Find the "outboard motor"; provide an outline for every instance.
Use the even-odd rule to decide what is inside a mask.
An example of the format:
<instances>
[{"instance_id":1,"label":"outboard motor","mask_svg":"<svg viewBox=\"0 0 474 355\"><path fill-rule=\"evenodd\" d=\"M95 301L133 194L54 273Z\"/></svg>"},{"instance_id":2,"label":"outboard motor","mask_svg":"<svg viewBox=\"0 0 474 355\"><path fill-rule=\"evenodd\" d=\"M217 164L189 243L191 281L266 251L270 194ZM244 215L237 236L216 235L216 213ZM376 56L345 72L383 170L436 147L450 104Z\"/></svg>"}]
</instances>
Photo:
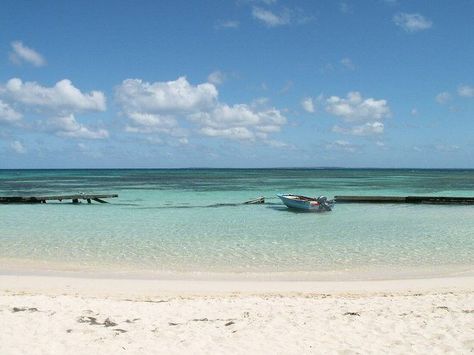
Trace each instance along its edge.
<instances>
[{"instance_id":1,"label":"outboard motor","mask_svg":"<svg viewBox=\"0 0 474 355\"><path fill-rule=\"evenodd\" d=\"M329 211L333 210L332 209L332 206L331 201L329 201L328 202L327 197L323 196L319 196L316 200L320 205L320 210Z\"/></svg>"}]
</instances>

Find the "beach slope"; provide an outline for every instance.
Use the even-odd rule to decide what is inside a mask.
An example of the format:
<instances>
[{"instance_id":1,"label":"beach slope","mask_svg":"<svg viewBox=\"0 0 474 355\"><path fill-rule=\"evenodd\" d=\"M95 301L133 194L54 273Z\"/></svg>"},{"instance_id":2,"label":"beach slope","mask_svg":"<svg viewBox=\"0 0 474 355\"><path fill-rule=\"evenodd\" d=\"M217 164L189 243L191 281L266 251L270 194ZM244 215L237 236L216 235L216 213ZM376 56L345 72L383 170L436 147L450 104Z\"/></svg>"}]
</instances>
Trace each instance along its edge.
<instances>
[{"instance_id":1,"label":"beach slope","mask_svg":"<svg viewBox=\"0 0 474 355\"><path fill-rule=\"evenodd\" d=\"M56 354L123 353L131 354L182 353L229 353L238 354L261 353L428 353L468 353L474 351L474 277L465 277L445 279L348 282L235 282L88 279L69 277L24 276L2 275L0 279L0 321L3 326L0 335L0 354Z\"/></svg>"}]
</instances>

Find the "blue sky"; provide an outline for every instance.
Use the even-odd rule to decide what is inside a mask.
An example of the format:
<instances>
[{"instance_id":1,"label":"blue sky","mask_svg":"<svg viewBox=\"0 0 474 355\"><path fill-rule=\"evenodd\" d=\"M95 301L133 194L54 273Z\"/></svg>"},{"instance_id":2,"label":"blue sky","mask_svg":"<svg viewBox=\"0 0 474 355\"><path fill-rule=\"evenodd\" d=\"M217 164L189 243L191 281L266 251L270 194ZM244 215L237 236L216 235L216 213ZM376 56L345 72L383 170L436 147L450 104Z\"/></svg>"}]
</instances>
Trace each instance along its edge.
<instances>
[{"instance_id":1,"label":"blue sky","mask_svg":"<svg viewBox=\"0 0 474 355\"><path fill-rule=\"evenodd\" d=\"M474 1L369 0L363 1L210 0L196 1L16 1L4 0L0 12L0 168L229 167L312 167L323 166L370 167L474 168Z\"/></svg>"}]
</instances>

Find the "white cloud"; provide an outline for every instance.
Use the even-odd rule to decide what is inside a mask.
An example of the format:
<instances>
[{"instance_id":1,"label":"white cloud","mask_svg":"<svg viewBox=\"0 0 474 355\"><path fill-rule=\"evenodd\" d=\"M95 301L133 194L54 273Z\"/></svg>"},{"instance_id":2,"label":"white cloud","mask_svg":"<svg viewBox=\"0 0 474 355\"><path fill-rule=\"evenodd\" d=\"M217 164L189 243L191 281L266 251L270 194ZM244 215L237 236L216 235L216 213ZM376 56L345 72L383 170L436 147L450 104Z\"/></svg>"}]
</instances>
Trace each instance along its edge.
<instances>
[{"instance_id":1,"label":"white cloud","mask_svg":"<svg viewBox=\"0 0 474 355\"><path fill-rule=\"evenodd\" d=\"M0 102L0 123L16 123L20 121L22 117L22 115L21 114L17 112L6 103L4 103L1 99Z\"/></svg>"},{"instance_id":2,"label":"white cloud","mask_svg":"<svg viewBox=\"0 0 474 355\"><path fill-rule=\"evenodd\" d=\"M460 85L458 88L458 95L464 97L474 97L474 87L467 85Z\"/></svg>"},{"instance_id":3,"label":"white cloud","mask_svg":"<svg viewBox=\"0 0 474 355\"><path fill-rule=\"evenodd\" d=\"M252 12L252 16L256 19L262 22L269 27L274 27L284 25L290 24L290 15L288 11L285 11L280 14L277 14L271 11L258 7L253 7Z\"/></svg>"},{"instance_id":4,"label":"white cloud","mask_svg":"<svg viewBox=\"0 0 474 355\"><path fill-rule=\"evenodd\" d=\"M205 83L193 86L184 77L168 82L145 83L140 80L132 79L125 80L116 90L117 101L121 105L123 114L130 120L126 128L127 132L144 133L160 132L183 138L187 135L187 129L180 128L182 124L194 124L198 133L212 137L221 137L240 140L266 140L271 133L280 131L282 125L286 124L286 119L280 111L274 108L265 108L266 102L256 101L252 105L242 104L229 105L218 102L218 91L212 83Z\"/></svg>"},{"instance_id":5,"label":"white cloud","mask_svg":"<svg viewBox=\"0 0 474 355\"><path fill-rule=\"evenodd\" d=\"M292 8L292 9L284 7L277 10L269 10L255 5L252 9L252 14L253 18L261 22L268 27L274 27L293 24L302 25L312 21L315 18L300 8ZM271 3L267 3L267 5L271 5Z\"/></svg>"},{"instance_id":6,"label":"white cloud","mask_svg":"<svg viewBox=\"0 0 474 355\"><path fill-rule=\"evenodd\" d=\"M393 20L396 25L400 27L407 32L413 33L416 32L428 29L432 27L432 22L419 14L398 13L393 16Z\"/></svg>"},{"instance_id":7,"label":"white cloud","mask_svg":"<svg viewBox=\"0 0 474 355\"><path fill-rule=\"evenodd\" d=\"M47 122L48 128L54 131L59 136L72 138L93 139L101 139L108 138L109 134L107 130L103 129L92 130L81 124L76 121L75 116L71 114L66 116L50 118Z\"/></svg>"},{"instance_id":8,"label":"white cloud","mask_svg":"<svg viewBox=\"0 0 474 355\"><path fill-rule=\"evenodd\" d=\"M21 64L22 61L29 63L37 67L44 66L46 62L42 55L37 52L31 48L26 46L20 41L16 41L11 43L12 50L13 50L10 54L10 59L13 63L17 64Z\"/></svg>"},{"instance_id":9,"label":"white cloud","mask_svg":"<svg viewBox=\"0 0 474 355\"><path fill-rule=\"evenodd\" d=\"M355 70L355 66L351 59L349 58L342 58L340 62L342 66L346 68L347 69L351 70Z\"/></svg>"},{"instance_id":10,"label":"white cloud","mask_svg":"<svg viewBox=\"0 0 474 355\"><path fill-rule=\"evenodd\" d=\"M378 122L368 122L363 125L361 125L350 127L341 127L337 125L333 127L332 132L339 133L360 136L365 136L383 134L384 130L384 123L376 121Z\"/></svg>"},{"instance_id":11,"label":"white cloud","mask_svg":"<svg viewBox=\"0 0 474 355\"><path fill-rule=\"evenodd\" d=\"M93 91L89 93L83 93L72 84L70 80L66 79L59 81L52 87L44 87L34 82L27 82L23 83L21 79L13 78L8 81L5 86L0 86L0 96L7 100L23 106L49 110L58 113L63 113L87 111L106 111L106 102L105 95L99 91Z\"/></svg>"},{"instance_id":12,"label":"white cloud","mask_svg":"<svg viewBox=\"0 0 474 355\"><path fill-rule=\"evenodd\" d=\"M341 140L337 140L331 143L327 144L326 145L326 149L329 150L342 151L351 153L355 153L358 149L359 147L347 141Z\"/></svg>"},{"instance_id":13,"label":"white cloud","mask_svg":"<svg viewBox=\"0 0 474 355\"><path fill-rule=\"evenodd\" d=\"M27 153L27 149L24 146L20 141L16 140L16 141L11 142L10 147L15 153L19 154L23 154Z\"/></svg>"},{"instance_id":14,"label":"white cloud","mask_svg":"<svg viewBox=\"0 0 474 355\"><path fill-rule=\"evenodd\" d=\"M417 108L412 108L410 112L412 116L416 116L418 115L418 111Z\"/></svg>"},{"instance_id":15,"label":"white cloud","mask_svg":"<svg viewBox=\"0 0 474 355\"><path fill-rule=\"evenodd\" d=\"M147 113L131 112L128 116L134 124L140 126L160 129L164 130L168 130L174 128L178 126L178 124L176 120L173 116L156 114Z\"/></svg>"},{"instance_id":16,"label":"white cloud","mask_svg":"<svg viewBox=\"0 0 474 355\"><path fill-rule=\"evenodd\" d=\"M217 85L221 85L225 80L226 79L226 75L222 72L219 70L217 70L208 75L208 82L217 86Z\"/></svg>"},{"instance_id":17,"label":"white cloud","mask_svg":"<svg viewBox=\"0 0 474 355\"><path fill-rule=\"evenodd\" d=\"M303 108L306 112L313 113L315 112L315 108L314 106L313 99L310 97L305 97L301 102L301 104Z\"/></svg>"},{"instance_id":18,"label":"white cloud","mask_svg":"<svg viewBox=\"0 0 474 355\"><path fill-rule=\"evenodd\" d=\"M128 79L123 81L121 85L116 88L116 98L127 116L133 113L145 113L172 114L192 112L208 108L214 106L218 96L218 92L215 86L210 83L205 83L193 86L189 83L185 77L181 77L174 81L149 83L138 79Z\"/></svg>"},{"instance_id":19,"label":"white cloud","mask_svg":"<svg viewBox=\"0 0 474 355\"><path fill-rule=\"evenodd\" d=\"M441 92L443 93L439 93L435 98L436 101L440 104L445 104L451 100L451 94L448 92Z\"/></svg>"},{"instance_id":20,"label":"white cloud","mask_svg":"<svg viewBox=\"0 0 474 355\"><path fill-rule=\"evenodd\" d=\"M45 119L38 120L36 124L27 124L22 127L37 127L42 130L48 131L62 137L92 139L102 139L110 136L106 129L92 129L76 121L74 114L84 112L106 111L106 97L101 91L92 91L88 93L83 93L72 84L70 80L65 79L58 82L52 87L45 87L35 82L24 82L17 78L12 78L5 84L0 86L0 121L19 122L23 116L31 113Z\"/></svg>"},{"instance_id":21,"label":"white cloud","mask_svg":"<svg viewBox=\"0 0 474 355\"><path fill-rule=\"evenodd\" d=\"M240 127L222 128L218 129L211 127L203 127L198 131L204 135L214 137L222 137L231 139L246 140L251 140L255 139L255 134L245 127Z\"/></svg>"},{"instance_id":22,"label":"white cloud","mask_svg":"<svg viewBox=\"0 0 474 355\"><path fill-rule=\"evenodd\" d=\"M212 136L219 136L236 139L245 140L254 140L257 138L266 138L268 134L280 131L282 125L286 124L286 118L282 115L280 111L274 108L268 109L257 109L245 104L239 104L231 106L224 104L219 104L212 110L208 112L199 112L189 116L190 120L196 123L200 126L199 132L205 135Z\"/></svg>"},{"instance_id":23,"label":"white cloud","mask_svg":"<svg viewBox=\"0 0 474 355\"><path fill-rule=\"evenodd\" d=\"M382 119L390 115L390 109L386 100L378 100L371 98L363 99L362 95L358 92L349 92L346 99L336 96L329 97L326 101L326 111L329 113L339 117L348 122L367 121L373 121Z\"/></svg>"}]
</instances>

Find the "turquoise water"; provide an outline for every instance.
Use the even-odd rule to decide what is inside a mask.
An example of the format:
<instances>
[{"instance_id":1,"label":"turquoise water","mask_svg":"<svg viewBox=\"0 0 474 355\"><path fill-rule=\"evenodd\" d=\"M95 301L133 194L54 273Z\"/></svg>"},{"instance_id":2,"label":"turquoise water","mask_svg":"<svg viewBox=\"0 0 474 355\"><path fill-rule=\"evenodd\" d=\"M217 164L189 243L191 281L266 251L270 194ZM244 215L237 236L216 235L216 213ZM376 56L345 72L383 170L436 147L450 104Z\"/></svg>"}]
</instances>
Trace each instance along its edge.
<instances>
[{"instance_id":1,"label":"turquoise water","mask_svg":"<svg viewBox=\"0 0 474 355\"><path fill-rule=\"evenodd\" d=\"M346 194L474 196L474 170L381 170L359 169L269 169L245 170L185 169L179 170L62 170L0 171L0 196L64 194L83 192L118 193L120 198L110 200L110 204L93 204L49 203L45 205L0 205L0 269L24 265L52 270L97 270L115 272L144 272L263 273L327 273L376 271L386 273L408 270L438 271L444 267L459 270L470 269L474 264L474 206L391 205L338 204L331 213L294 213L283 206L276 197L275 193L288 192L312 196L324 194L329 197ZM262 205L242 205L238 203L263 195L269 203Z\"/></svg>"}]
</instances>

